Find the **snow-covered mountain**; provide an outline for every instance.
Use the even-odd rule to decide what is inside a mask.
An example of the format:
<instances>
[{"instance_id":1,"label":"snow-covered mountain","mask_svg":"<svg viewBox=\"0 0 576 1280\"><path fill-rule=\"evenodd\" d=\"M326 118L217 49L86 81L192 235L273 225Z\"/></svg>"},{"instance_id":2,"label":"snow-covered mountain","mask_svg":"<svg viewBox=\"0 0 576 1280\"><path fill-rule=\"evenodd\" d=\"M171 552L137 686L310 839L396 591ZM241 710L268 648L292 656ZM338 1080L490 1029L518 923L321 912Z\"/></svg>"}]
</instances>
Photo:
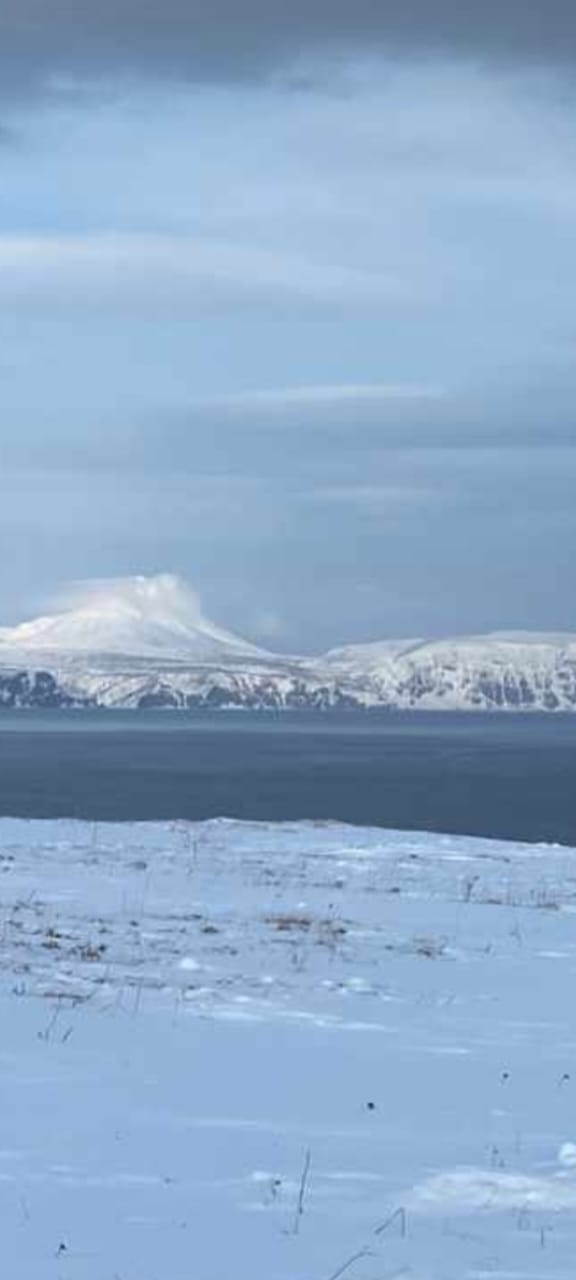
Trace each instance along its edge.
<instances>
[{"instance_id":1,"label":"snow-covered mountain","mask_svg":"<svg viewBox=\"0 0 576 1280\"><path fill-rule=\"evenodd\" d=\"M5 653L72 655L116 655L156 661L215 662L264 656L265 652L218 627L203 615L194 592L175 575L165 574L150 578L141 577L94 584L87 590L79 606L55 615L45 616L12 628L0 628L0 661Z\"/></svg>"},{"instance_id":2,"label":"snow-covered mountain","mask_svg":"<svg viewBox=\"0 0 576 1280\"><path fill-rule=\"evenodd\" d=\"M509 633L436 641L418 639L378 642L335 649L316 659L271 654L219 627L205 617L194 593L173 574L91 585L72 606L61 612L0 630L0 705L19 706L189 707L310 708L350 707L437 710L576 710L576 635Z\"/></svg>"},{"instance_id":3,"label":"snow-covered mountain","mask_svg":"<svg viewBox=\"0 0 576 1280\"><path fill-rule=\"evenodd\" d=\"M472 710L477 709L506 710L576 710L576 634L494 633L489 635L432 641L417 640L387 642L345 647L331 651L324 659L325 665L345 681L365 683L377 704L404 708Z\"/></svg>"},{"instance_id":4,"label":"snow-covered mountain","mask_svg":"<svg viewBox=\"0 0 576 1280\"><path fill-rule=\"evenodd\" d=\"M188 706L321 707L340 705L347 700L337 675L300 659L276 656L222 629L204 616L194 592L172 574L89 585L73 608L9 628L0 628L0 705L92 705L112 707Z\"/></svg>"}]
</instances>

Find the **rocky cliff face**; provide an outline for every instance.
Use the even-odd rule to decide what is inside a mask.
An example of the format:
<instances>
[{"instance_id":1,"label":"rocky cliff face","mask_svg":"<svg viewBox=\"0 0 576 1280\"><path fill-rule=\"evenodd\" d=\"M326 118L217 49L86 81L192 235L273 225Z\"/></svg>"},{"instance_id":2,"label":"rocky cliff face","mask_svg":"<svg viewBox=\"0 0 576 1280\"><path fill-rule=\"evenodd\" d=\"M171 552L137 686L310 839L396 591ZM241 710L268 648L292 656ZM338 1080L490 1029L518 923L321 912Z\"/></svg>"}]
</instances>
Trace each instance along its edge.
<instances>
[{"instance_id":1,"label":"rocky cliff face","mask_svg":"<svg viewBox=\"0 0 576 1280\"><path fill-rule=\"evenodd\" d=\"M15 708L47 708L70 707L76 705L90 705L82 699L78 702L66 690L51 673L44 671L19 671L12 673L8 672L0 673L0 707Z\"/></svg>"},{"instance_id":2,"label":"rocky cliff face","mask_svg":"<svg viewBox=\"0 0 576 1280\"><path fill-rule=\"evenodd\" d=\"M23 669L0 670L0 707L208 708L291 709L385 708L410 710L511 711L576 711L576 658L559 651L535 662L532 649L503 664L488 646L475 663L465 654L450 662L421 653L387 662L383 667L363 669L356 654L354 664L324 659L307 664L302 662L214 667L160 666L104 664L101 657L67 665L60 660L50 669L35 669L29 660Z\"/></svg>"}]
</instances>

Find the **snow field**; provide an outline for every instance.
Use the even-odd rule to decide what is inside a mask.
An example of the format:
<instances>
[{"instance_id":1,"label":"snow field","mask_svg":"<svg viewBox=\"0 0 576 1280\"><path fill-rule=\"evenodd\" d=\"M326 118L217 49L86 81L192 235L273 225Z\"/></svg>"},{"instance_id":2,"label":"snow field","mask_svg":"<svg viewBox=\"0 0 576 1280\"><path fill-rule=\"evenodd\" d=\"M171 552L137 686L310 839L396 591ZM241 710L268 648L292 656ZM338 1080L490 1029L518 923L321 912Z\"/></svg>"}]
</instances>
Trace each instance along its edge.
<instances>
[{"instance_id":1,"label":"snow field","mask_svg":"<svg viewBox=\"0 0 576 1280\"><path fill-rule=\"evenodd\" d=\"M0 1209L6 1270L12 1280L347 1280L556 1280L573 1277L576 1252L576 1028L572 995L576 963L576 856L573 850L309 824L279 826L225 822L123 826L1 820L0 825L0 1017Z\"/></svg>"}]
</instances>

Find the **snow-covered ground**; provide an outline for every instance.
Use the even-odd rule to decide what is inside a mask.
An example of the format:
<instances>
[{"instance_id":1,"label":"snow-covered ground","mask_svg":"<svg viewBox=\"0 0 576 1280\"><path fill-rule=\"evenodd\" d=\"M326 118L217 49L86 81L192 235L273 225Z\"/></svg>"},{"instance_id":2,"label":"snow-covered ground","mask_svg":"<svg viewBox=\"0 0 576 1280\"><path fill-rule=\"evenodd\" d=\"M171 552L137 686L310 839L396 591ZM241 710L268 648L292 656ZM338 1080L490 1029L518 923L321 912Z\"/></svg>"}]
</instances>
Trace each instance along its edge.
<instances>
[{"instance_id":1,"label":"snow-covered ground","mask_svg":"<svg viewBox=\"0 0 576 1280\"><path fill-rule=\"evenodd\" d=\"M117 826L0 821L0 902L2 961L0 989L0 1211L3 1269L10 1280L337 1280L473 1280L573 1280L576 1254L576 853L572 850L316 825L273 826L232 823Z\"/></svg>"}]
</instances>

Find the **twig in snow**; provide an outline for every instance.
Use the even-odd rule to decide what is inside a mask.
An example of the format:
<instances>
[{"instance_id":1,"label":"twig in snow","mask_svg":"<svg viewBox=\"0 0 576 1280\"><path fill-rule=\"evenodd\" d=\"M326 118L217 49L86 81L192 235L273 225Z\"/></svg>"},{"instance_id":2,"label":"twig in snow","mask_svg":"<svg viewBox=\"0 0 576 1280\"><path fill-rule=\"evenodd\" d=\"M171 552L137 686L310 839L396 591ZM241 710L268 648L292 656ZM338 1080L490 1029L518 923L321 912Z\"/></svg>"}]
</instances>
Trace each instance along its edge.
<instances>
[{"instance_id":1,"label":"twig in snow","mask_svg":"<svg viewBox=\"0 0 576 1280\"><path fill-rule=\"evenodd\" d=\"M308 1148L306 1152L300 1184L293 1229L293 1234L297 1235L299 1230L300 1222L304 1212L304 1206L306 1190L310 1172L311 1162L311 1150Z\"/></svg>"},{"instance_id":2,"label":"twig in snow","mask_svg":"<svg viewBox=\"0 0 576 1280\"><path fill-rule=\"evenodd\" d=\"M37 1037L42 1040L49 1041L54 1030L61 1012L61 1002L58 998L51 1017L45 1029L38 1032Z\"/></svg>"},{"instance_id":3,"label":"twig in snow","mask_svg":"<svg viewBox=\"0 0 576 1280\"><path fill-rule=\"evenodd\" d=\"M131 1016L136 1017L139 1011L142 997L143 983L143 979L140 977L136 984L136 993Z\"/></svg>"},{"instance_id":4,"label":"twig in snow","mask_svg":"<svg viewBox=\"0 0 576 1280\"><path fill-rule=\"evenodd\" d=\"M399 1222L401 1238L406 1238L407 1222L406 1211L404 1207L400 1206L384 1221L377 1227L374 1230L373 1234L378 1237L384 1234L395 1222ZM369 1247L365 1246L354 1254L327 1279L330 1280L338 1280L358 1261L362 1259L374 1256L372 1251ZM404 1273L394 1273L399 1275Z\"/></svg>"},{"instance_id":5,"label":"twig in snow","mask_svg":"<svg viewBox=\"0 0 576 1280\"><path fill-rule=\"evenodd\" d=\"M364 1247L353 1255L328 1278L328 1280L338 1280L356 1262L362 1259L372 1256L371 1251Z\"/></svg>"},{"instance_id":6,"label":"twig in snow","mask_svg":"<svg viewBox=\"0 0 576 1280\"><path fill-rule=\"evenodd\" d=\"M374 1234L381 1237L397 1220L400 1225L400 1233L402 1239L406 1237L406 1210L401 1206L394 1211L380 1226L375 1229Z\"/></svg>"}]
</instances>

